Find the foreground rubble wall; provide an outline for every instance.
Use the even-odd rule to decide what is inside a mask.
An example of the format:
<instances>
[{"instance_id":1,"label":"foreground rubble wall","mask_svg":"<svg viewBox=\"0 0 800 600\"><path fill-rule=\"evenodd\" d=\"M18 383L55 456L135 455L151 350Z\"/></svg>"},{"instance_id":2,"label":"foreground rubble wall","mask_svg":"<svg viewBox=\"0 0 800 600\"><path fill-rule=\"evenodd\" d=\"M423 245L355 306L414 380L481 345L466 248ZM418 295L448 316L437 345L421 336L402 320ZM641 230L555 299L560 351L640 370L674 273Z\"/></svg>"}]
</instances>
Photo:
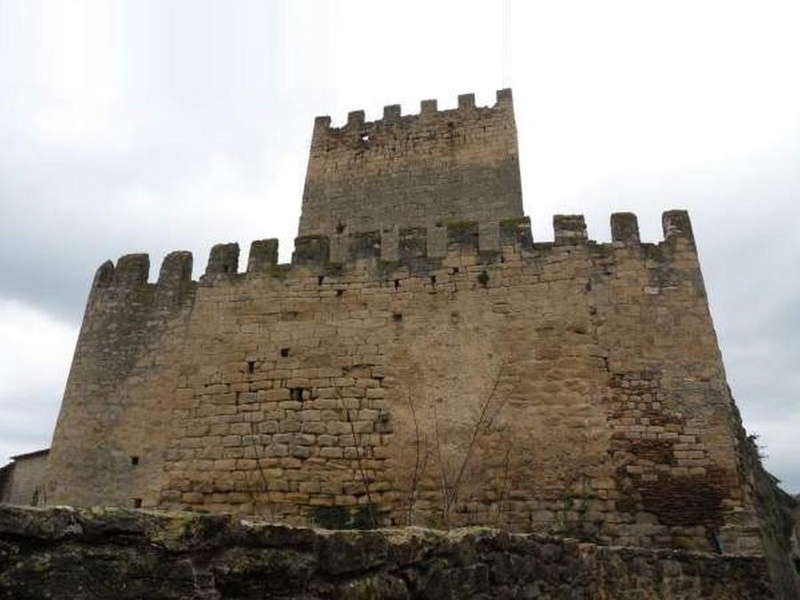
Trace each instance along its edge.
<instances>
[{"instance_id":1,"label":"foreground rubble wall","mask_svg":"<svg viewBox=\"0 0 800 600\"><path fill-rule=\"evenodd\" d=\"M185 513L159 513L122 509L34 509L0 506L0 599L67 598L74 600L101 598L298 599L346 598L352 600L379 598L394 599L542 598L643 599L648 598L761 599L790 597L772 589L764 558L663 550L598 546L567 539L509 533L483 528L469 528L445 532L416 528L340 532L257 524L232 516Z\"/></svg>"}]
</instances>

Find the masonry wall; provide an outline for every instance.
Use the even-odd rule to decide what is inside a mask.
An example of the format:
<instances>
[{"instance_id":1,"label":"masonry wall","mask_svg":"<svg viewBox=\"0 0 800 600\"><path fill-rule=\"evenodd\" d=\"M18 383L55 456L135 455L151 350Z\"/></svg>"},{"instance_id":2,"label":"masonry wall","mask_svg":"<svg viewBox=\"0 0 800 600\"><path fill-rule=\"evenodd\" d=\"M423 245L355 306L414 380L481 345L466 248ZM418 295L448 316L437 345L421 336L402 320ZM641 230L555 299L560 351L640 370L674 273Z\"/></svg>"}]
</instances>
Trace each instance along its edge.
<instances>
[{"instance_id":1,"label":"masonry wall","mask_svg":"<svg viewBox=\"0 0 800 600\"><path fill-rule=\"evenodd\" d=\"M48 502L79 505L99 504L117 506L137 505L141 496L152 496L158 492L164 447L172 434L170 426L171 402L178 376L177 366L168 346L186 339L183 321L192 308L197 283L190 281L192 260L191 253L177 252L168 256L162 265L157 285L148 285L149 257L141 254L122 256L115 266L109 261L100 266L93 282L54 434L49 461Z\"/></svg>"},{"instance_id":2,"label":"masonry wall","mask_svg":"<svg viewBox=\"0 0 800 600\"><path fill-rule=\"evenodd\" d=\"M556 217L554 243L532 243L527 219L504 220L494 237L501 250L482 249L479 224L462 221L446 225L445 256L429 257L425 228L409 228L396 237L375 232L348 235L346 261L331 263L329 239L317 235L298 238L292 265L277 265L277 245L271 241L253 243L246 273L237 273L238 246L215 246L203 279L190 282L187 254L169 256L157 284L148 284L144 257L127 257L101 267L92 291L53 444L48 497L57 503L134 505L254 514L289 523L349 526L358 524L493 525L520 531L559 533L614 544L744 552L761 552L751 492L742 466L738 424L713 330L688 216L677 210L664 214L664 242L641 244L635 217L625 214L612 216L612 244L588 242L582 217ZM398 260L382 260L390 243Z\"/></svg>"},{"instance_id":3,"label":"masonry wall","mask_svg":"<svg viewBox=\"0 0 800 600\"><path fill-rule=\"evenodd\" d=\"M43 506L46 502L44 486L48 461L48 450L44 450L12 457L13 462L3 468L4 473L0 477L0 503L33 506Z\"/></svg>"},{"instance_id":4,"label":"masonry wall","mask_svg":"<svg viewBox=\"0 0 800 600\"><path fill-rule=\"evenodd\" d=\"M315 122L305 185L299 235L326 235L331 239L336 259L340 235L354 232L424 226L432 229L454 220L477 221L485 225L487 238L500 220L523 216L518 151L511 90L500 90L494 107L476 107L473 93L459 96L457 109L438 111L436 100L422 101L419 115L401 115L400 105L386 106L382 120L365 123L363 110L349 113L347 123L339 128L331 127L330 117L318 117Z\"/></svg>"}]
</instances>

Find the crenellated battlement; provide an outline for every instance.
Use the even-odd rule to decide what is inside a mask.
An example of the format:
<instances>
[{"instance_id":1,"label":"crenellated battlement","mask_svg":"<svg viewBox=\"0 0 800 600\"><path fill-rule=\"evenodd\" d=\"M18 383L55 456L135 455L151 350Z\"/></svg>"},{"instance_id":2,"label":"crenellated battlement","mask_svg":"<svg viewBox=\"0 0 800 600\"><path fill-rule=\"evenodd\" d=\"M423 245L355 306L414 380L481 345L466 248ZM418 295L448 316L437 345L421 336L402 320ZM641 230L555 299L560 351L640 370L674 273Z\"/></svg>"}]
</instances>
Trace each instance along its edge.
<instances>
[{"instance_id":1,"label":"crenellated battlement","mask_svg":"<svg viewBox=\"0 0 800 600\"><path fill-rule=\"evenodd\" d=\"M494 107L477 107L474 94L461 94L456 109L439 110L437 100L422 100L418 114L403 115L400 105L385 106L382 119L366 122L363 110L351 111L344 126L332 128L330 116L317 117L314 124L299 230L301 236L380 230L390 227L408 228L418 226L435 227L438 222L467 221L493 222L523 216L516 131L511 90L497 91Z\"/></svg>"},{"instance_id":2,"label":"crenellated battlement","mask_svg":"<svg viewBox=\"0 0 800 600\"><path fill-rule=\"evenodd\" d=\"M390 127L408 127L414 125L420 120L430 120L439 119L447 121L456 118L475 118L475 111L485 112L489 114L500 111L513 111L512 93L510 89L504 89L496 91L496 101L494 105L481 107L476 106L474 93L459 94L457 108L439 110L437 99L428 99L420 101L420 108L418 113L402 114L402 107L398 104L384 106L382 119L371 121L365 121L365 112L361 110L353 110L348 113L346 123L340 127L331 127L332 120L330 116L319 116L314 119L314 138L318 143L326 136L348 136L357 135L359 139L368 136L370 132Z\"/></svg>"},{"instance_id":3,"label":"crenellated battlement","mask_svg":"<svg viewBox=\"0 0 800 600\"><path fill-rule=\"evenodd\" d=\"M429 270L437 269L449 258L474 257L476 264L502 263L514 256L520 260L562 251L566 247L586 247L605 252L620 248L630 249L652 247L656 244L640 242L637 216L631 213L613 213L610 219L611 243L601 243L588 239L584 215L554 215L553 220L554 241L534 242L528 217L509 219L484 227L476 221L460 221L447 223L438 228L412 227L349 233L332 237L321 235L303 236L296 238L291 264L278 265L278 239L257 240L251 243L245 270L240 272L240 246L236 243L217 244L211 249L201 282L210 282L235 276L267 274L286 278L294 271L301 276L307 276L309 267L325 270L331 267L344 274L365 261L379 261L387 269L411 268L416 272L425 267ZM98 269L94 287L122 286L127 287L146 284L149 278L150 262L147 254L131 254L119 257L116 266L108 260ZM193 255L185 250L169 253L162 262L157 284L166 287L192 282ZM671 210L662 214L663 243L672 243L678 238L686 240L693 249L694 243L690 219L686 210ZM331 248L334 243L344 248L343 261L332 260ZM441 252L428 251L431 246L442 248Z\"/></svg>"}]
</instances>

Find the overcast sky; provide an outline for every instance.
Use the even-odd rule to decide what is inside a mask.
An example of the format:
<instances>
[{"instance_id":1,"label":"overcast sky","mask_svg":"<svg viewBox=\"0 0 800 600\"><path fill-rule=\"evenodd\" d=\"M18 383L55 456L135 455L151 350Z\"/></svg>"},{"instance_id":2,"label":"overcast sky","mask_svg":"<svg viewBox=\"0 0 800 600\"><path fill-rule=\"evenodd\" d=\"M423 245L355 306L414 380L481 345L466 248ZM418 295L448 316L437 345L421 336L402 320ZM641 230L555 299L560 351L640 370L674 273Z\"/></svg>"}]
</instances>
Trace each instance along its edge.
<instances>
[{"instance_id":1,"label":"overcast sky","mask_svg":"<svg viewBox=\"0 0 800 600\"><path fill-rule=\"evenodd\" d=\"M192 250L198 276L214 243L238 241L245 251L253 239L280 237L282 260L289 258L300 209L303 181L314 116L328 114L341 126L349 110L365 109L369 120L380 118L383 105L401 103L404 113L417 113L420 99L438 98L440 108L455 107L458 93L475 92L478 104L493 104L495 89L513 87L519 137L524 201L537 240L552 240L551 220L554 213L585 213L591 238L608 242L610 212L637 212L644 241L659 241L661 211L681 207L690 211L728 377L749 432L759 434L771 470L790 492L800 492L800 303L800 239L795 233L800 216L800 81L798 75L800 5L792 1L546 1L450 2L179 0L80 1L0 0L0 429L0 458L48 447L91 279L101 262L132 252L150 252L153 279L163 256L172 249Z\"/></svg>"}]
</instances>

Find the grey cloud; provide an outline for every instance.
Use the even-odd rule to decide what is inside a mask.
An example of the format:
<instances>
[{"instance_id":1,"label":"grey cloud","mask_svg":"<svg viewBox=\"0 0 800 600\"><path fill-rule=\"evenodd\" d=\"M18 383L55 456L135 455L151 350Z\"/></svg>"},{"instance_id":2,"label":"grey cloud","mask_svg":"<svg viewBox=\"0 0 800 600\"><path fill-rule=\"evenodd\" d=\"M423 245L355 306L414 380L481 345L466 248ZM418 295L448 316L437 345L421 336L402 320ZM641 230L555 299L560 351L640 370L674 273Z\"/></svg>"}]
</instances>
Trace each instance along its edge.
<instances>
[{"instance_id":1,"label":"grey cloud","mask_svg":"<svg viewBox=\"0 0 800 600\"><path fill-rule=\"evenodd\" d=\"M18 134L7 137L4 149L0 149L0 199L4 207L0 227L0 297L15 298L40 306L74 322L79 318L94 269L104 260L129 251L168 251L183 239L197 244L192 213L176 214L167 207L151 207L150 211L121 217L123 197L131 189L153 194L168 193L175 181L192 175L210 154L227 155L247 179L276 177L281 164L281 140L294 139L301 128L290 119L265 121L257 128L248 127L240 113L217 113L217 107L182 116L170 119L163 115L137 134L123 151L81 150L36 144ZM299 205L299 181L297 197L279 200ZM304 144L302 139L286 144L289 149ZM238 116L234 123L219 114ZM276 236L279 232L265 230L263 235ZM160 130L157 124L166 122L170 125ZM247 116L257 121L258 115L249 112ZM266 199L262 209L266 216L268 204ZM212 236L207 245L221 240ZM236 210L235 205L216 210ZM210 221L205 227L214 229Z\"/></svg>"},{"instance_id":2,"label":"grey cloud","mask_svg":"<svg viewBox=\"0 0 800 600\"><path fill-rule=\"evenodd\" d=\"M4 464L7 457L17 454L49 447L52 428L57 412L60 397L45 398L41 396L23 395L25 396L5 400L0 406L0 464Z\"/></svg>"}]
</instances>

